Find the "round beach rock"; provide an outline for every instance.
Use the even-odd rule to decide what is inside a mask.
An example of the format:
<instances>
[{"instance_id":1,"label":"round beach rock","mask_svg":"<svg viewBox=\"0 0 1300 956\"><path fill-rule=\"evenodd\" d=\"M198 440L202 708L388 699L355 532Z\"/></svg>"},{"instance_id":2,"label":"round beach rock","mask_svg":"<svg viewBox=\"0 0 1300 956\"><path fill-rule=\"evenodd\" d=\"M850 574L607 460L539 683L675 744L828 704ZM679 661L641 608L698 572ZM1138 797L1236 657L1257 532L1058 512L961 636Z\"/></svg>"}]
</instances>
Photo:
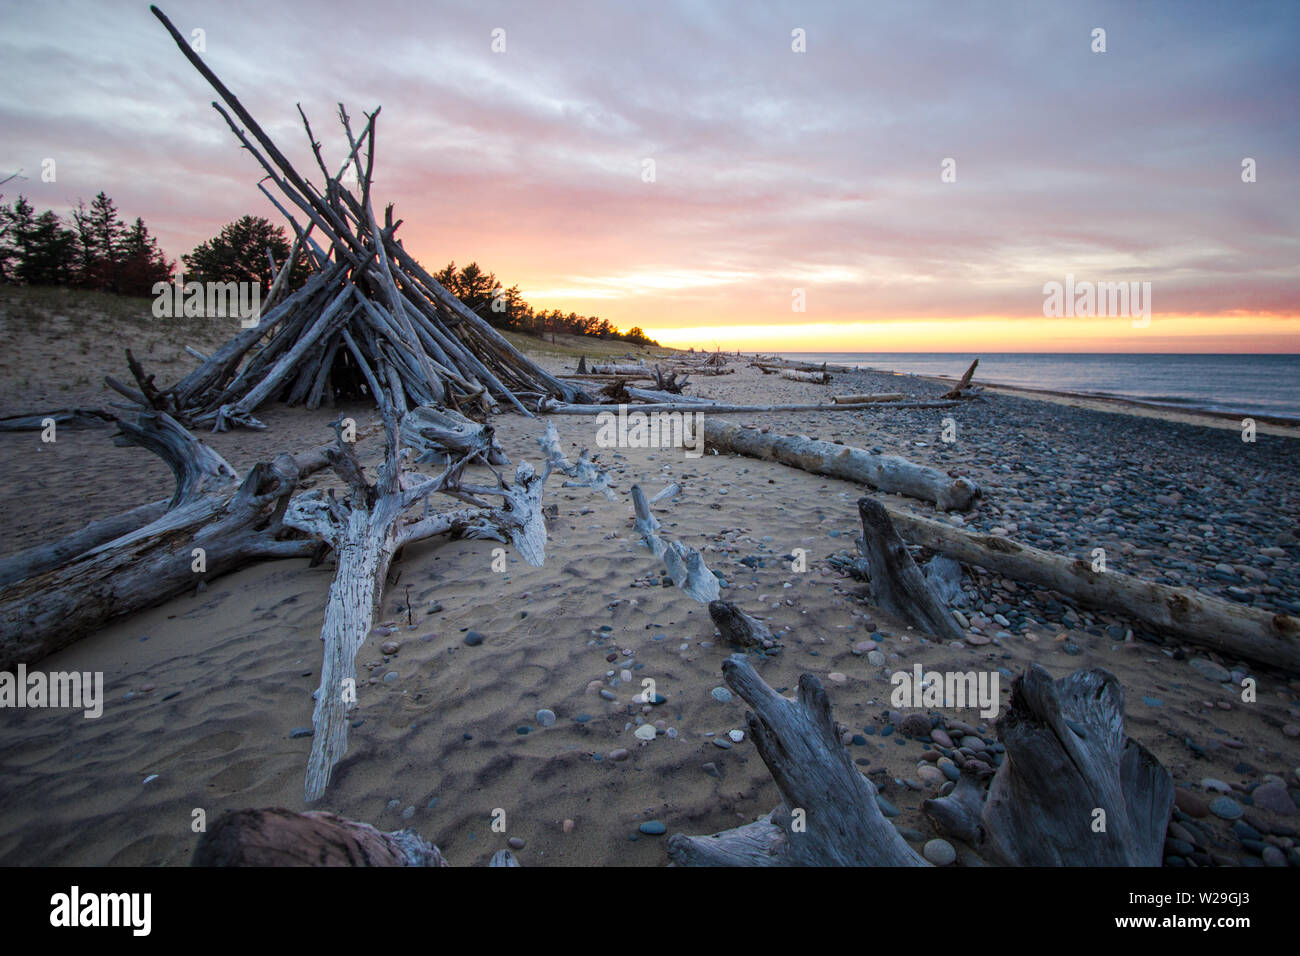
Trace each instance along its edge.
<instances>
[{"instance_id":1,"label":"round beach rock","mask_svg":"<svg viewBox=\"0 0 1300 956\"><path fill-rule=\"evenodd\" d=\"M1221 819L1230 820L1239 819L1243 814L1243 808L1236 800L1227 796L1221 796L1209 802L1209 811Z\"/></svg>"},{"instance_id":2,"label":"round beach rock","mask_svg":"<svg viewBox=\"0 0 1300 956\"><path fill-rule=\"evenodd\" d=\"M956 852L952 845L945 840L936 838L926 842L923 848L923 856L931 863L937 866L947 866L956 861Z\"/></svg>"}]
</instances>

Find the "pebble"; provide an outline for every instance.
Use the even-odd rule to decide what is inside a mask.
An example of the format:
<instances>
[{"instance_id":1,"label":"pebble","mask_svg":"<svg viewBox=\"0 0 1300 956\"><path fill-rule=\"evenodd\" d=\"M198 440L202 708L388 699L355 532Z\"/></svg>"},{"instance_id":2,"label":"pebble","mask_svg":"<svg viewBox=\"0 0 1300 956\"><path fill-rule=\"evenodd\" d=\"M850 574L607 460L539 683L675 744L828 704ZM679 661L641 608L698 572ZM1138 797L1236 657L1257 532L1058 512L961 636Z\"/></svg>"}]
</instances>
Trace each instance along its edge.
<instances>
[{"instance_id":1,"label":"pebble","mask_svg":"<svg viewBox=\"0 0 1300 956\"><path fill-rule=\"evenodd\" d=\"M571 833L576 825L572 819L564 819L562 826L563 833Z\"/></svg>"},{"instance_id":2,"label":"pebble","mask_svg":"<svg viewBox=\"0 0 1300 956\"><path fill-rule=\"evenodd\" d=\"M541 709L536 712L535 717L538 724L544 727L552 727L556 722L556 715L552 710L546 709Z\"/></svg>"},{"instance_id":3,"label":"pebble","mask_svg":"<svg viewBox=\"0 0 1300 956\"><path fill-rule=\"evenodd\" d=\"M742 731L732 729L728 735L733 743L741 743L744 739L744 734Z\"/></svg>"},{"instance_id":4,"label":"pebble","mask_svg":"<svg viewBox=\"0 0 1300 956\"><path fill-rule=\"evenodd\" d=\"M900 732L910 737L929 736L931 731L930 720L924 714L912 713L903 718L899 725Z\"/></svg>"},{"instance_id":5,"label":"pebble","mask_svg":"<svg viewBox=\"0 0 1300 956\"><path fill-rule=\"evenodd\" d=\"M292 729L289 735L290 739L296 739L306 737L312 737L314 734L314 727L301 727Z\"/></svg>"},{"instance_id":6,"label":"pebble","mask_svg":"<svg viewBox=\"0 0 1300 956\"><path fill-rule=\"evenodd\" d=\"M1244 811L1241 805L1231 797L1221 796L1210 802L1209 807L1210 812L1221 819L1230 820L1240 819Z\"/></svg>"},{"instance_id":7,"label":"pebble","mask_svg":"<svg viewBox=\"0 0 1300 956\"><path fill-rule=\"evenodd\" d=\"M639 828L640 832L647 835L657 836L665 834L667 829L665 824L657 820L652 820L641 824Z\"/></svg>"},{"instance_id":8,"label":"pebble","mask_svg":"<svg viewBox=\"0 0 1300 956\"><path fill-rule=\"evenodd\" d=\"M932 764L926 763L917 768L917 774L923 782L933 785L942 785L947 779L942 771Z\"/></svg>"},{"instance_id":9,"label":"pebble","mask_svg":"<svg viewBox=\"0 0 1300 956\"><path fill-rule=\"evenodd\" d=\"M732 749L732 744L729 740L722 738L713 738L712 743L721 749L727 750Z\"/></svg>"},{"instance_id":10,"label":"pebble","mask_svg":"<svg viewBox=\"0 0 1300 956\"><path fill-rule=\"evenodd\" d=\"M1193 658L1188 664L1203 677L1215 683L1222 683L1230 681L1231 675L1227 669L1207 659L1199 658Z\"/></svg>"},{"instance_id":11,"label":"pebble","mask_svg":"<svg viewBox=\"0 0 1300 956\"><path fill-rule=\"evenodd\" d=\"M877 794L875 798L878 805L883 815L889 818L895 817L899 815L899 810L881 794Z\"/></svg>"},{"instance_id":12,"label":"pebble","mask_svg":"<svg viewBox=\"0 0 1300 956\"><path fill-rule=\"evenodd\" d=\"M829 672L828 677L832 682L839 683L845 683L847 680L847 675L840 672Z\"/></svg>"},{"instance_id":13,"label":"pebble","mask_svg":"<svg viewBox=\"0 0 1300 956\"><path fill-rule=\"evenodd\" d=\"M716 764L708 762L702 765L701 769L708 775L716 778L721 776Z\"/></svg>"},{"instance_id":14,"label":"pebble","mask_svg":"<svg viewBox=\"0 0 1300 956\"><path fill-rule=\"evenodd\" d=\"M517 850L522 850L526 844L525 840L519 837L510 837L507 842L512 849Z\"/></svg>"},{"instance_id":15,"label":"pebble","mask_svg":"<svg viewBox=\"0 0 1300 956\"><path fill-rule=\"evenodd\" d=\"M956 852L950 843L944 840L935 838L925 843L922 851L925 859L937 866L948 866L956 860Z\"/></svg>"},{"instance_id":16,"label":"pebble","mask_svg":"<svg viewBox=\"0 0 1300 956\"><path fill-rule=\"evenodd\" d=\"M1178 787L1174 792L1174 805L1189 817L1194 817L1198 819L1209 816L1210 810L1209 804L1197 793Z\"/></svg>"},{"instance_id":17,"label":"pebble","mask_svg":"<svg viewBox=\"0 0 1300 956\"><path fill-rule=\"evenodd\" d=\"M878 650L870 650L867 655L868 662L873 666L884 666L886 659L884 653Z\"/></svg>"},{"instance_id":18,"label":"pebble","mask_svg":"<svg viewBox=\"0 0 1300 956\"><path fill-rule=\"evenodd\" d=\"M930 731L930 735L935 744L948 748L953 748L953 742L947 733L942 728L934 728Z\"/></svg>"},{"instance_id":19,"label":"pebble","mask_svg":"<svg viewBox=\"0 0 1300 956\"><path fill-rule=\"evenodd\" d=\"M1283 868L1288 866L1287 860L1285 855L1278 847L1268 844L1264 846L1261 854L1264 864L1269 867L1276 867Z\"/></svg>"},{"instance_id":20,"label":"pebble","mask_svg":"<svg viewBox=\"0 0 1300 956\"><path fill-rule=\"evenodd\" d=\"M611 751L608 755L609 759L613 761L625 761L629 756L629 751L625 748L618 748Z\"/></svg>"},{"instance_id":21,"label":"pebble","mask_svg":"<svg viewBox=\"0 0 1300 956\"><path fill-rule=\"evenodd\" d=\"M649 741L654 740L657 735L656 728L651 724L643 724L634 730L634 736L643 741Z\"/></svg>"},{"instance_id":22,"label":"pebble","mask_svg":"<svg viewBox=\"0 0 1300 956\"><path fill-rule=\"evenodd\" d=\"M478 632L471 630L465 635L464 644L472 647L482 645L484 638Z\"/></svg>"},{"instance_id":23,"label":"pebble","mask_svg":"<svg viewBox=\"0 0 1300 956\"><path fill-rule=\"evenodd\" d=\"M383 677L383 681L386 683L392 683L398 680L400 676L398 672L394 671L388 671Z\"/></svg>"},{"instance_id":24,"label":"pebble","mask_svg":"<svg viewBox=\"0 0 1300 956\"><path fill-rule=\"evenodd\" d=\"M400 643L393 641L385 641L380 648L382 654L391 656L397 654L400 649Z\"/></svg>"},{"instance_id":25,"label":"pebble","mask_svg":"<svg viewBox=\"0 0 1300 956\"><path fill-rule=\"evenodd\" d=\"M1297 813L1296 807L1285 786L1280 783L1270 782L1257 787L1251 794L1255 806L1285 816L1291 816Z\"/></svg>"},{"instance_id":26,"label":"pebble","mask_svg":"<svg viewBox=\"0 0 1300 956\"><path fill-rule=\"evenodd\" d=\"M733 699L733 695L729 689L720 686L714 688L711 692L711 696L717 701L721 703L730 703Z\"/></svg>"}]
</instances>

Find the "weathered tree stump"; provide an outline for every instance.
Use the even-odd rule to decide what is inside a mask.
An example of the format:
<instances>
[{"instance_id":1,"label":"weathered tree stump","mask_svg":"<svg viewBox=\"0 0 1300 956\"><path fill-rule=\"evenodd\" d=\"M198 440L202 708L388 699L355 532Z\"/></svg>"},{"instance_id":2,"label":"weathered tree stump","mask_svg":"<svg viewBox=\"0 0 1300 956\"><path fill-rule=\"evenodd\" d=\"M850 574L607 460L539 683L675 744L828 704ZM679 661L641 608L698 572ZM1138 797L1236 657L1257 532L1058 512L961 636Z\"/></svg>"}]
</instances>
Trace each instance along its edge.
<instances>
[{"instance_id":1,"label":"weathered tree stump","mask_svg":"<svg viewBox=\"0 0 1300 956\"><path fill-rule=\"evenodd\" d=\"M710 836L696 837L674 834L667 845L670 857L678 864L704 866L928 866L878 809L875 786L857 769L840 739L825 691L815 676L801 675L795 701L779 695L760 678L744 655L732 655L722 665L725 682L755 710L746 714L746 723L755 746L774 778L784 801L768 815L755 823Z\"/></svg>"}]
</instances>

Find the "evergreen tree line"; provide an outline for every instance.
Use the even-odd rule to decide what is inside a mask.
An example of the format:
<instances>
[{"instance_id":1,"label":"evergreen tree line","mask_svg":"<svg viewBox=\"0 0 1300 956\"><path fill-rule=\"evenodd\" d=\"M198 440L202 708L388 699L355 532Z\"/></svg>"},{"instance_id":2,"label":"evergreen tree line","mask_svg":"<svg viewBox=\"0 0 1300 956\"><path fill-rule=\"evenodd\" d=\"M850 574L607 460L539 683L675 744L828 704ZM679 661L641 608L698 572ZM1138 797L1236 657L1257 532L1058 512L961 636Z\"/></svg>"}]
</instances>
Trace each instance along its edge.
<instances>
[{"instance_id":1,"label":"evergreen tree line","mask_svg":"<svg viewBox=\"0 0 1300 956\"><path fill-rule=\"evenodd\" d=\"M175 264L168 262L139 216L130 226L122 221L112 200L101 191L88 207L79 200L70 225L50 209L37 215L31 203L21 195L13 203L0 205L0 280L35 285L70 286L138 296L149 295L155 282L169 280Z\"/></svg>"},{"instance_id":2,"label":"evergreen tree line","mask_svg":"<svg viewBox=\"0 0 1300 956\"><path fill-rule=\"evenodd\" d=\"M79 201L70 225L50 209L37 216L30 202L20 195L12 204L0 205L0 281L85 288L133 296L152 296L155 283L171 281L177 265L167 260L139 216L130 227L121 221L114 202L101 191L87 208ZM605 319L554 310L534 310L521 296L517 285L505 288L492 273L484 271L474 262L458 269L453 261L434 275L448 290L495 327L537 336L562 333L658 345L637 326L625 333ZM292 249L283 229L263 217L245 216L223 227L219 234L182 256L185 281L258 282L263 295L268 294L272 278L271 256L277 267L287 259ZM291 290L306 282L309 270L305 254L300 250L287 280Z\"/></svg>"},{"instance_id":3,"label":"evergreen tree line","mask_svg":"<svg viewBox=\"0 0 1300 956\"><path fill-rule=\"evenodd\" d=\"M634 343L658 345L654 340L649 339L639 327L634 327L624 334L607 320L594 316L581 316L571 312L565 315L560 309L535 310L522 299L517 285L505 289L493 273L485 272L474 261L458 270L453 261L433 276L446 288L454 294L467 306L495 326L537 336L559 333L590 336L606 339L617 339Z\"/></svg>"}]
</instances>

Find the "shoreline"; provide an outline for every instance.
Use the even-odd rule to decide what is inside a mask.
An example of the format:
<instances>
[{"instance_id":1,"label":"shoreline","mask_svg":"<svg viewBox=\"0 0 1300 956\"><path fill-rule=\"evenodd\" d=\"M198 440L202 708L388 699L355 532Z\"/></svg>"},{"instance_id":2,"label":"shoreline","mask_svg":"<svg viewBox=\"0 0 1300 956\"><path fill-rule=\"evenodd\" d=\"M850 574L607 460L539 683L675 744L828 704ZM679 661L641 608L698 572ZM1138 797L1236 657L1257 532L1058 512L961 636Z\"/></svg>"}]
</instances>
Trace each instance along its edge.
<instances>
[{"instance_id":1,"label":"shoreline","mask_svg":"<svg viewBox=\"0 0 1300 956\"><path fill-rule=\"evenodd\" d=\"M1264 413L1233 412L1190 405L1173 405L1120 396L1013 385L982 380L977 372L972 383L993 392L1075 407L1239 431L1244 417L1256 421L1257 432L1284 437L1300 438L1300 418L1293 419ZM960 375L929 374L872 366L853 366L855 371L916 378L946 385L958 382Z\"/></svg>"}]
</instances>

